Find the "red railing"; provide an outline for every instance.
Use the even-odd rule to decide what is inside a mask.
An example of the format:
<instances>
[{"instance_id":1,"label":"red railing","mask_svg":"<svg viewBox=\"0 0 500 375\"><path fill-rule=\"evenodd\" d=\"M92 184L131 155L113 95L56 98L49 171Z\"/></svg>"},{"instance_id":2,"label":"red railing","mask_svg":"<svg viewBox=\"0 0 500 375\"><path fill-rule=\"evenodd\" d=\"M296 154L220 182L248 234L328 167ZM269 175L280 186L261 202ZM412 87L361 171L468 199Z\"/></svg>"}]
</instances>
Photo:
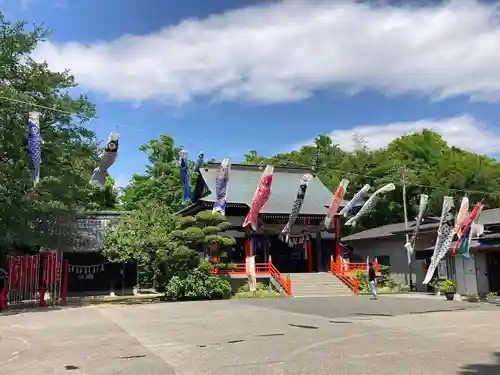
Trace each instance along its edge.
<instances>
[{"instance_id":1,"label":"red railing","mask_svg":"<svg viewBox=\"0 0 500 375\"><path fill-rule=\"evenodd\" d=\"M268 267L270 276L274 278L284 290L287 296L291 296L292 295L291 290L291 281L289 277L285 279L272 263L271 258L268 263Z\"/></svg>"},{"instance_id":2,"label":"red railing","mask_svg":"<svg viewBox=\"0 0 500 375\"><path fill-rule=\"evenodd\" d=\"M29 306L33 305L42 307L47 305L47 303L54 305L67 303L68 278L68 261L63 260L62 253L57 251L51 251L49 252L43 252L38 255L31 256L27 255L23 256L11 255L7 257L8 261L8 271L7 280L0 285L0 310L8 308L10 306ZM47 302L45 298L46 295L50 298Z\"/></svg>"},{"instance_id":3,"label":"red railing","mask_svg":"<svg viewBox=\"0 0 500 375\"><path fill-rule=\"evenodd\" d=\"M287 296L291 296L291 279L283 277L276 267L273 264L271 258L269 258L269 261L265 263L256 263L256 275L268 275L274 278L277 282L284 290ZM217 268L210 272L214 274L225 275L246 275L246 263L239 263L234 265L230 268L225 268L223 269Z\"/></svg>"},{"instance_id":4,"label":"red railing","mask_svg":"<svg viewBox=\"0 0 500 375\"><path fill-rule=\"evenodd\" d=\"M341 260L340 264L336 264L332 259L330 260L331 264L331 270L332 272L345 274L346 273L359 272L365 273L368 271L368 267L366 262L346 262L342 260Z\"/></svg>"},{"instance_id":5,"label":"red railing","mask_svg":"<svg viewBox=\"0 0 500 375\"><path fill-rule=\"evenodd\" d=\"M246 263L239 263L237 264L233 264L231 268L225 268L223 269L219 268L216 270L214 269L211 273L222 275L246 275ZM260 274L265 275L269 274L269 267L268 263L256 263L256 274Z\"/></svg>"},{"instance_id":6,"label":"red railing","mask_svg":"<svg viewBox=\"0 0 500 375\"><path fill-rule=\"evenodd\" d=\"M340 280L347 286L357 295L359 294L359 288L358 279L355 275L351 277L345 273L354 272L367 272L367 263L357 263L343 262L341 261L340 265L335 263L332 256L330 260L330 271Z\"/></svg>"}]
</instances>

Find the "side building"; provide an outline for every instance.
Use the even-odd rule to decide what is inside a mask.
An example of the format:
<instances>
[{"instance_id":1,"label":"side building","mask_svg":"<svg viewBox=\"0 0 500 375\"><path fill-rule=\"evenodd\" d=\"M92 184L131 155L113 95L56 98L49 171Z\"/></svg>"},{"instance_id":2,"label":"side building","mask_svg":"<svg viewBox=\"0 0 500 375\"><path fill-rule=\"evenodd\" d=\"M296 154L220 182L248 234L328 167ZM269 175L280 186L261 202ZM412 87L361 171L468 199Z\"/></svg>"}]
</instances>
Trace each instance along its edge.
<instances>
[{"instance_id":1,"label":"side building","mask_svg":"<svg viewBox=\"0 0 500 375\"><path fill-rule=\"evenodd\" d=\"M428 286L422 283L430 263L437 235L437 231L439 224L439 217L426 217L420 227L420 232L412 259L410 264L405 247L406 235L411 236L416 222L408 222L408 230L404 223L391 224L359 232L343 238L343 242L352 249L351 262L364 261L368 255L372 259L377 258L380 264L390 266L392 277L413 287L417 291L425 292L429 290ZM456 281L457 287L457 293L464 295L471 294L486 294L490 292L500 292L500 211L496 209L482 211L478 222L484 226L485 232L482 236L473 240L470 249L471 255L469 259L459 256L447 255L434 275L435 279L450 278Z\"/></svg>"},{"instance_id":2,"label":"side building","mask_svg":"<svg viewBox=\"0 0 500 375\"><path fill-rule=\"evenodd\" d=\"M72 295L79 294L93 294L93 295L114 293L118 294L131 293L137 279L137 268L135 263L131 261L122 264L110 263L100 252L106 229L113 221L119 220L121 213L117 211L80 212L77 216L74 225L74 245L63 252L64 259L69 263L68 293Z\"/></svg>"}]
</instances>

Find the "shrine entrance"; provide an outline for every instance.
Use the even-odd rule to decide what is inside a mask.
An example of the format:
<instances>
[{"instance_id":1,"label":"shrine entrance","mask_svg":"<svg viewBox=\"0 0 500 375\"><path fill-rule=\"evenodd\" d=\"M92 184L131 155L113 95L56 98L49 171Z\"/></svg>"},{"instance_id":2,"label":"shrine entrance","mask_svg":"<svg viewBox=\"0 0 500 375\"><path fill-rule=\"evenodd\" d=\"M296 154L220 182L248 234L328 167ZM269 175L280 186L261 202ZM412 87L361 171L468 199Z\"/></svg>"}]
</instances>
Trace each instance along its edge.
<instances>
[{"instance_id":1,"label":"shrine entrance","mask_svg":"<svg viewBox=\"0 0 500 375\"><path fill-rule=\"evenodd\" d=\"M292 247L279 239L279 236L269 236L269 253L272 258L272 262L281 273L293 273L308 272L307 253L305 249L305 245L300 243Z\"/></svg>"}]
</instances>

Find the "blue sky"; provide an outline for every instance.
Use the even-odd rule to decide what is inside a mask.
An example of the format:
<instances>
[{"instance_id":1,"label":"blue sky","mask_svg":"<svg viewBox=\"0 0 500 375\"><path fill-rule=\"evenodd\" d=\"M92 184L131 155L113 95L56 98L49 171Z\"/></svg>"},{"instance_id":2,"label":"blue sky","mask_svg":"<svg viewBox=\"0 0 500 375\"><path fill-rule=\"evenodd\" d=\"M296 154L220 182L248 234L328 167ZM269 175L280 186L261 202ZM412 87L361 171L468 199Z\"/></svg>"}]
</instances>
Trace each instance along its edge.
<instances>
[{"instance_id":1,"label":"blue sky","mask_svg":"<svg viewBox=\"0 0 500 375\"><path fill-rule=\"evenodd\" d=\"M352 147L353 133L362 134L371 148L383 147L395 137L427 127L440 132L453 145L495 156L500 155L500 72L498 68L500 35L493 2L453 1L428 7L413 8L401 1L399 6L372 6L348 1L291 1L183 0L90 0L80 1L58 0L0 0L0 6L8 18L43 23L54 31L48 42L35 51L34 58L47 61L54 70L70 68L81 86L97 106L99 119L90 125L103 140L111 130L120 132L120 155L110 172L120 186L125 184L133 173L142 173L146 159L138 147L163 133L173 136L177 143L186 147L192 158L202 149L208 158L220 159L228 155L238 162L250 148L267 155L288 150L310 142L318 134L327 133L346 150Z\"/></svg>"}]
</instances>

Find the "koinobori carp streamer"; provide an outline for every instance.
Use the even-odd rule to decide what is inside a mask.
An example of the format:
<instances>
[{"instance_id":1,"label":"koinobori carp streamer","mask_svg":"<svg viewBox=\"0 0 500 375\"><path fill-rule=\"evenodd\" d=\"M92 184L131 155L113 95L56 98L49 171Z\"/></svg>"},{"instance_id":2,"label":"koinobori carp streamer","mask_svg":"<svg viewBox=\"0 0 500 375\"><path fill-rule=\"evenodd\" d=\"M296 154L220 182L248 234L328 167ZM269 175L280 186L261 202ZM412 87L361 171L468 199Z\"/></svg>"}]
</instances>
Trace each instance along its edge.
<instances>
[{"instance_id":1,"label":"koinobori carp streamer","mask_svg":"<svg viewBox=\"0 0 500 375\"><path fill-rule=\"evenodd\" d=\"M334 195L332 200L328 208L324 221L325 229L329 230L332 226L332 222L335 215L336 215L344 197L347 188L349 184L349 179L342 179L339 184Z\"/></svg>"},{"instance_id":2,"label":"koinobori carp streamer","mask_svg":"<svg viewBox=\"0 0 500 375\"><path fill-rule=\"evenodd\" d=\"M449 250L455 234L455 228L454 205L453 198L446 196L443 201L442 211L438 231L437 237L430 265L424 279L423 284L428 284L431 280L439 263L444 257Z\"/></svg>"},{"instance_id":3,"label":"koinobori carp streamer","mask_svg":"<svg viewBox=\"0 0 500 375\"><path fill-rule=\"evenodd\" d=\"M115 162L117 158L118 148L118 134L114 132L111 132L108 137L108 140L103 153L99 157L99 162L98 167L94 169L93 174L91 178L91 183L98 186L102 189L105 187L106 181L106 177L108 174L108 170Z\"/></svg>"},{"instance_id":4,"label":"koinobori carp streamer","mask_svg":"<svg viewBox=\"0 0 500 375\"><path fill-rule=\"evenodd\" d=\"M344 225L351 226L355 226L357 222L362 217L372 211L373 209L383 197L387 193L391 191L395 190L395 186L392 182L380 188L372 194L368 200L364 204L356 215L348 220Z\"/></svg>"},{"instance_id":5,"label":"koinobori carp streamer","mask_svg":"<svg viewBox=\"0 0 500 375\"><path fill-rule=\"evenodd\" d=\"M226 157L221 163L217 171L216 178L216 199L213 206L213 212L218 212L224 215L226 210L227 200L228 187L231 164L230 159Z\"/></svg>"},{"instance_id":6,"label":"koinobori carp streamer","mask_svg":"<svg viewBox=\"0 0 500 375\"><path fill-rule=\"evenodd\" d=\"M310 174L304 174L301 179L292 208L292 210L287 223L283 230L282 229L281 239L291 245L290 239L289 235L294 224L300 212L306 193L309 182L313 180L313 176Z\"/></svg>"},{"instance_id":7,"label":"koinobori carp streamer","mask_svg":"<svg viewBox=\"0 0 500 375\"><path fill-rule=\"evenodd\" d=\"M256 231L257 229L257 222L258 216L262 208L267 202L271 194L271 186L273 178L274 170L274 166L268 165L265 169L262 175L252 200L250 210L245 219L242 226L245 227L250 224L253 230Z\"/></svg>"}]
</instances>

